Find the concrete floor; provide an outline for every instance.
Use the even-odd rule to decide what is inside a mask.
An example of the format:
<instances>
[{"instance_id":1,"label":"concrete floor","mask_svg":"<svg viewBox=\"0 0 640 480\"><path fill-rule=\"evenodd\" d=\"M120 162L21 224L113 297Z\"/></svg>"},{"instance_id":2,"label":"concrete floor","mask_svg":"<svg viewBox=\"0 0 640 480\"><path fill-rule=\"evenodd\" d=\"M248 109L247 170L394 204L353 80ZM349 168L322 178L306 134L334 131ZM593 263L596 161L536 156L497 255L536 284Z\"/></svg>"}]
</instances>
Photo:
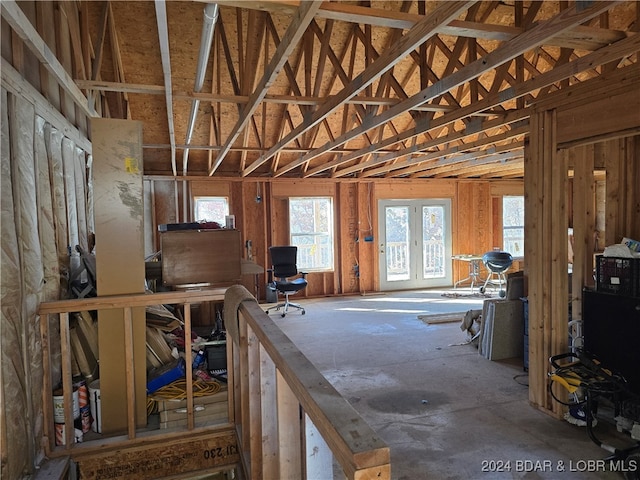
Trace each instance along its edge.
<instances>
[{"instance_id":1,"label":"concrete floor","mask_svg":"<svg viewBox=\"0 0 640 480\"><path fill-rule=\"evenodd\" d=\"M441 289L372 295L318 299L294 298L304 304L306 315L293 311L283 318L275 311L271 316L309 359L353 406L391 448L392 478L399 480L442 479L624 479L620 473L605 472L600 465L586 462L604 459L609 454L590 440L585 429L551 417L531 407L528 402L527 376L519 359L495 362L482 358L472 344L460 345L468 339L457 323L426 324L417 316L437 313L462 312L481 307L484 299L476 297L454 299L443 297ZM629 446L628 439L617 434L608 424L601 422L603 438L619 440L619 448ZM494 470L500 466L510 466L510 471L501 473Z\"/></svg>"}]
</instances>

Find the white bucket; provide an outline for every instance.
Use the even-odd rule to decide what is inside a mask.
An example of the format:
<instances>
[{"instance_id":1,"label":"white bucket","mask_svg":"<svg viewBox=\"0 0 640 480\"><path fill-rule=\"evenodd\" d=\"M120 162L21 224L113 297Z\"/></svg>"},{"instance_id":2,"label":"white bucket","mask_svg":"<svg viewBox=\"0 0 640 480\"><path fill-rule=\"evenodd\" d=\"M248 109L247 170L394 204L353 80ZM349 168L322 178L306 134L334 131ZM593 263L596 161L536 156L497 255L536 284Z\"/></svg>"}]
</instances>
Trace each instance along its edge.
<instances>
[{"instance_id":1,"label":"white bucket","mask_svg":"<svg viewBox=\"0 0 640 480\"><path fill-rule=\"evenodd\" d=\"M101 404L100 383L99 379L91 382L88 387L89 393L89 399L91 414L93 420L91 428L94 432L101 433L102 428L101 413Z\"/></svg>"},{"instance_id":2,"label":"white bucket","mask_svg":"<svg viewBox=\"0 0 640 480\"><path fill-rule=\"evenodd\" d=\"M53 399L54 415L54 423L58 423L61 424L65 423L64 412L64 396L61 389L54 391ZM80 415L80 411L78 390L77 389L73 391L72 411L73 409L73 420L77 419Z\"/></svg>"}]
</instances>

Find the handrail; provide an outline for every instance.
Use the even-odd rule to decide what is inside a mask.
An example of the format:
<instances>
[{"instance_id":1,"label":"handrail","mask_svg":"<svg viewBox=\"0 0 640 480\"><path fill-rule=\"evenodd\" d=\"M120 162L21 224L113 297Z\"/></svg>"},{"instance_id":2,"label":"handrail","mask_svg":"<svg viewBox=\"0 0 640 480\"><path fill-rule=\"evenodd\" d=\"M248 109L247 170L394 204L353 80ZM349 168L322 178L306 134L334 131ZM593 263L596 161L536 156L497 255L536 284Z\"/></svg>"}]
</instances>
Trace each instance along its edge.
<instances>
[{"instance_id":1,"label":"handrail","mask_svg":"<svg viewBox=\"0 0 640 480\"><path fill-rule=\"evenodd\" d=\"M64 421L64 451L68 454L71 449L89 449L92 443L74 444L72 379L69 313L96 310L121 309L124 315L125 367L125 381L127 397L127 439L130 443L136 439L135 410L134 365L132 354L133 348L133 333L132 308L159 305L179 304L184 306L185 354L185 364L190 365L192 360L191 345L191 322L190 307L192 303L223 300L226 288L202 288L204 289L166 292L102 296L89 298L61 300L41 303L37 313L46 318L41 323L41 331L43 358L43 416L45 432L48 438L46 445L46 454L51 455L55 450L55 439L52 398L53 386L51 380L52 370L49 341L49 315L59 314L61 349L61 359ZM187 395L187 427L190 431L194 429L193 393L192 386L193 372L188 367L186 371Z\"/></svg>"},{"instance_id":2,"label":"handrail","mask_svg":"<svg viewBox=\"0 0 640 480\"><path fill-rule=\"evenodd\" d=\"M117 309L116 308L149 306L161 304L176 304L195 303L223 299L226 288L210 288L208 289L190 290L163 292L148 294L135 294L115 295L76 299L61 300L41 303L38 310L39 315L72 312L84 310Z\"/></svg>"},{"instance_id":3,"label":"handrail","mask_svg":"<svg viewBox=\"0 0 640 480\"><path fill-rule=\"evenodd\" d=\"M325 478L337 463L348 480L367 478L390 479L390 450L362 418L260 307L253 298L242 302L238 311L239 338L227 338L228 378L228 423L219 427L229 432L234 428L241 465L247 479L272 478ZM112 296L41 303L38 313L46 317L42 323L44 382L43 388L45 433L48 437L45 453L49 456L69 455L85 458L93 454L102 456L104 446L115 452L150 444L154 437L153 432L136 432L133 359L129 354L126 362L127 408L127 436L111 437L78 444L73 443L73 415L71 375L71 350L69 336L69 313L88 310L123 309L126 341L132 343L126 331L132 332L131 308L162 304L184 304L185 353L187 365L191 365L191 330L190 303L224 300L225 288L216 289ZM52 314L60 314L63 389L65 421L65 441L63 446L55 447L48 318ZM169 439L215 433L210 427L194 427L193 391L187 387L187 427L182 432L174 431L154 436ZM192 370L186 368L187 386L192 382Z\"/></svg>"},{"instance_id":4,"label":"handrail","mask_svg":"<svg viewBox=\"0 0 640 480\"><path fill-rule=\"evenodd\" d=\"M254 300L241 302L238 314L240 338L233 341L234 354L233 383L235 392L240 394L241 399L249 398L260 400L260 405L239 401L235 409L239 444L251 449L250 459L241 454L249 478L314 478L310 471L312 458L321 457L323 446L339 464L348 479L363 478L390 479L390 456L388 447L362 418L260 307ZM274 455L269 442L277 442L280 447L302 437L305 443ZM323 443L313 440L313 451L298 459L295 454L309 449L309 427L322 437ZM332 468L330 463L318 467L327 476L326 468ZM282 431L289 431L289 436L283 440L280 436ZM301 420L298 409L304 414Z\"/></svg>"}]
</instances>

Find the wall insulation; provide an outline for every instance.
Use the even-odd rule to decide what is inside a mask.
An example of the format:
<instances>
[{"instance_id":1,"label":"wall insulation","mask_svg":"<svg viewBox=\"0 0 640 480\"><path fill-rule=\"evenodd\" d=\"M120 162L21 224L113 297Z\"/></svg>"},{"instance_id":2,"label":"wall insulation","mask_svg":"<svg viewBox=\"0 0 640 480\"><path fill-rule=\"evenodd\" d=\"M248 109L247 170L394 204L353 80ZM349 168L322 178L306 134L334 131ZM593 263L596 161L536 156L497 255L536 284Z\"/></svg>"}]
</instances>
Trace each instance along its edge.
<instances>
[{"instance_id":1,"label":"wall insulation","mask_svg":"<svg viewBox=\"0 0 640 480\"><path fill-rule=\"evenodd\" d=\"M32 473L43 458L42 440L44 433L42 422L43 396L42 340L37 310L40 302L67 298L71 253L77 244L87 245L88 225L94 223L88 217L86 169L86 153L36 112L36 107L25 97L17 95L3 88L1 96L1 186L2 190L1 213L1 288L0 349L2 357L0 376L1 478L21 478ZM60 383L59 345L51 344L53 371L52 385Z\"/></svg>"}]
</instances>

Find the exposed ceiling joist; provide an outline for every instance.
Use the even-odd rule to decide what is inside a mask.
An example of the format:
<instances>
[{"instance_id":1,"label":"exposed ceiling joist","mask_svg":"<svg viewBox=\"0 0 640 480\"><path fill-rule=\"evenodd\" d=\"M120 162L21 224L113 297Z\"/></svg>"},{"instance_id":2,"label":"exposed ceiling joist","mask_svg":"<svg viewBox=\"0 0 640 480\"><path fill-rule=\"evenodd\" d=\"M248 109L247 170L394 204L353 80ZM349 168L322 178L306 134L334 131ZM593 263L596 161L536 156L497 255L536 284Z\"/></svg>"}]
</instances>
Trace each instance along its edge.
<instances>
[{"instance_id":1,"label":"exposed ceiling joist","mask_svg":"<svg viewBox=\"0 0 640 480\"><path fill-rule=\"evenodd\" d=\"M295 129L287 136L279 142L268 152L243 171L241 175L246 176L266 161L281 148L296 138L309 128L315 125L346 101L350 99L366 88L372 82L391 68L411 51L430 37L436 34L439 26L448 22L475 2L446 2L440 5L429 15L405 34L400 41L381 56L361 73L348 85L330 100L319 107L314 113L311 119L305 122ZM296 162L297 166L305 162Z\"/></svg>"},{"instance_id":2,"label":"exposed ceiling joist","mask_svg":"<svg viewBox=\"0 0 640 480\"><path fill-rule=\"evenodd\" d=\"M269 88L281 70L300 40L321 4L321 0L304 2L299 8L277 49L258 85L254 90L241 114L240 118L216 159L209 171L209 175L213 174L223 161L232 144L250 120L253 113L266 95Z\"/></svg>"}]
</instances>

